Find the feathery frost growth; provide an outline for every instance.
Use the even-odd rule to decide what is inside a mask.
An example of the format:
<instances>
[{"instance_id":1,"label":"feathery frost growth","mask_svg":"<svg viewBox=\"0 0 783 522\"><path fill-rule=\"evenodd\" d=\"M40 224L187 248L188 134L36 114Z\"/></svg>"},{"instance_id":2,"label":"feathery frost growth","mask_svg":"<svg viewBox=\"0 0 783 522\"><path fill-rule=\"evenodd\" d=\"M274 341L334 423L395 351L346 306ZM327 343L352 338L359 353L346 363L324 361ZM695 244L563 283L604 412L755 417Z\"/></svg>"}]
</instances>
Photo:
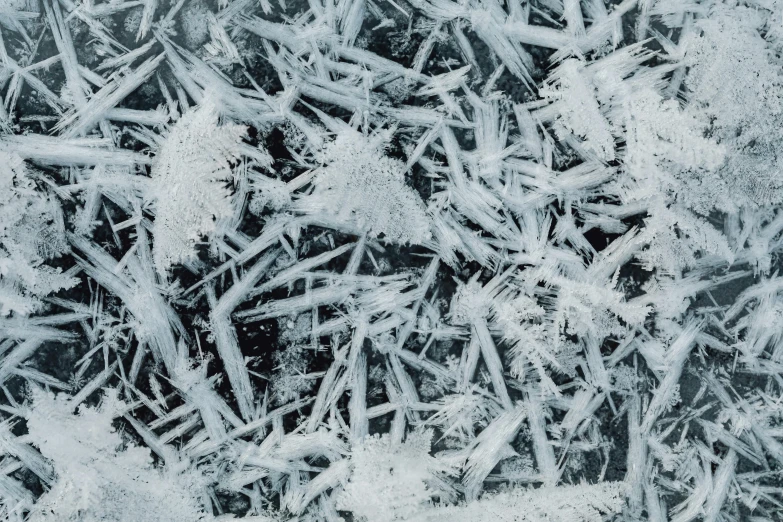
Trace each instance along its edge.
<instances>
[{"instance_id":1,"label":"feathery frost growth","mask_svg":"<svg viewBox=\"0 0 783 522\"><path fill-rule=\"evenodd\" d=\"M62 210L52 196L36 190L36 184L21 158L15 154L0 151L0 316L15 314L25 316L42 308L41 298L62 289L71 288L76 282L74 278L62 273L62 270L49 265L45 262L60 256L69 250L65 235Z\"/></svg>"},{"instance_id":2,"label":"feathery frost growth","mask_svg":"<svg viewBox=\"0 0 783 522\"><path fill-rule=\"evenodd\" d=\"M208 520L197 499L191 497L199 488L198 480L179 472L175 454L169 455L172 466L164 472L154 471L149 450L123 440L112 425L113 420L125 406L112 395L104 396L100 410L80 405L78 415L74 415L70 399L63 394L58 396L35 389L32 394L32 408L26 419L29 431L28 442L40 450L42 456L49 460L57 477L49 490L39 499L28 520L37 522L52 521L74 521L95 522L108 520L127 521L139 520L194 521Z\"/></svg>"},{"instance_id":3,"label":"feathery frost growth","mask_svg":"<svg viewBox=\"0 0 783 522\"><path fill-rule=\"evenodd\" d=\"M323 164L315 173L313 194L299 201L309 209L332 214L374 237L382 236L384 240L396 243L420 244L430 238L429 219L419 195L413 189L406 185L404 164L385 155L381 141L384 133L368 138L349 129L342 132L319 153Z\"/></svg>"},{"instance_id":4,"label":"feathery frost growth","mask_svg":"<svg viewBox=\"0 0 783 522\"><path fill-rule=\"evenodd\" d=\"M216 108L209 102L184 114L174 125L166 136L152 166L150 194L156 199L154 224L151 231L154 237L153 258L157 270L164 272L172 266L195 258L196 254L195 247L201 238L211 235L215 229L215 219L232 216L233 210L229 185L233 176L231 163L239 158L241 140L246 131L244 126L233 124L219 125Z\"/></svg>"},{"instance_id":5,"label":"feathery frost growth","mask_svg":"<svg viewBox=\"0 0 783 522\"><path fill-rule=\"evenodd\" d=\"M451 470L449 466L430 456L432 431L411 432L403 444L393 443L387 433L382 437L369 437L353 448L351 458L352 474L337 501L337 508L352 512L359 517L380 522L399 520L411 520L427 509L433 497L447 496L451 488L439 475L448 474Z\"/></svg>"}]
</instances>

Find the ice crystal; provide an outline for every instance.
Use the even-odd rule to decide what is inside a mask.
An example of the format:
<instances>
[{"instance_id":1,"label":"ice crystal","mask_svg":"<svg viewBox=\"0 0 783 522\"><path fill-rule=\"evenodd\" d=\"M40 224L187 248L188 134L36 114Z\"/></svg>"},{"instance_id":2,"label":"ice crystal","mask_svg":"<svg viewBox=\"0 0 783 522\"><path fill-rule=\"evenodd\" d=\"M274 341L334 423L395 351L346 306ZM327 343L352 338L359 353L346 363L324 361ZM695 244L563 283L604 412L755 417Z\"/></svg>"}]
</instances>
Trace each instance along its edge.
<instances>
[{"instance_id":1,"label":"ice crystal","mask_svg":"<svg viewBox=\"0 0 783 522\"><path fill-rule=\"evenodd\" d=\"M139 520L199 521L211 519L192 495L198 486L188 474L180 474L177 469L158 470L153 465L149 450L123 440L112 424L113 418L119 415L123 405L111 393L104 397L100 410L81 406L77 415L73 413L74 406L69 403L70 398L62 394L58 396L39 390L34 390L30 413L27 419L30 441L53 465L57 478L51 488L40 498L28 519L37 522L62 521L76 521L93 522L108 520L127 521Z\"/></svg>"},{"instance_id":2,"label":"ice crystal","mask_svg":"<svg viewBox=\"0 0 783 522\"><path fill-rule=\"evenodd\" d=\"M430 238L428 217L418 194L405 183L404 164L385 155L379 137L367 139L355 133L345 133L340 135L322 151L323 165L316 174L314 198L318 206L352 223L374 236L380 236L388 242L418 244Z\"/></svg>"},{"instance_id":3,"label":"ice crystal","mask_svg":"<svg viewBox=\"0 0 783 522\"><path fill-rule=\"evenodd\" d=\"M230 216L233 211L229 184L232 180L232 162L238 159L240 152L239 144L246 128L235 124L219 125L216 108L208 103L187 113L173 126L161 147L152 169L152 190L150 194L156 200L156 219L152 232L155 239L153 253L156 268L162 272L177 264L195 257L197 243L215 230L215 219Z\"/></svg>"}]
</instances>

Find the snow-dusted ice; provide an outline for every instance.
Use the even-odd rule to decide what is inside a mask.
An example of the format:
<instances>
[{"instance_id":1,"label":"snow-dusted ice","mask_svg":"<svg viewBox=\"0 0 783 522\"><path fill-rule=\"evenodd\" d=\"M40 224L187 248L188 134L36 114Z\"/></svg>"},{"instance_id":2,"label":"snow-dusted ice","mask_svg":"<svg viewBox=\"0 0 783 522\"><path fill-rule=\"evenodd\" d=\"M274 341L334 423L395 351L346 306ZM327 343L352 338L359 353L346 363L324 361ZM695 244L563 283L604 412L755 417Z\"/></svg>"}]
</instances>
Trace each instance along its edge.
<instances>
[{"instance_id":1,"label":"snow-dusted ice","mask_svg":"<svg viewBox=\"0 0 783 522\"><path fill-rule=\"evenodd\" d=\"M772 522L783 520L783 80L783 1L771 0L0 0L0 521L17 522L486 522Z\"/></svg>"}]
</instances>

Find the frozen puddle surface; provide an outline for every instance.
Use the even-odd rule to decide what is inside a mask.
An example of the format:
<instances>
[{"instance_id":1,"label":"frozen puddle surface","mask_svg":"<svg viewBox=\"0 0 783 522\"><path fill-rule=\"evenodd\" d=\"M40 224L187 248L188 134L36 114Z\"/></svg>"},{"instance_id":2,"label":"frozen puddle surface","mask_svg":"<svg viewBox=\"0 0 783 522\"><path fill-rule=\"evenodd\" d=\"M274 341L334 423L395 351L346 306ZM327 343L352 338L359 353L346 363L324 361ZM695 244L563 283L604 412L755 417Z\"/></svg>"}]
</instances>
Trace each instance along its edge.
<instances>
[{"instance_id":1,"label":"frozen puddle surface","mask_svg":"<svg viewBox=\"0 0 783 522\"><path fill-rule=\"evenodd\" d=\"M639 522L772 522L783 518L783 292L779 256L783 243L783 5L776 1L648 0L308 0L133 1L9 0L0 5L0 491L0 519L12 522L397 522Z\"/></svg>"}]
</instances>

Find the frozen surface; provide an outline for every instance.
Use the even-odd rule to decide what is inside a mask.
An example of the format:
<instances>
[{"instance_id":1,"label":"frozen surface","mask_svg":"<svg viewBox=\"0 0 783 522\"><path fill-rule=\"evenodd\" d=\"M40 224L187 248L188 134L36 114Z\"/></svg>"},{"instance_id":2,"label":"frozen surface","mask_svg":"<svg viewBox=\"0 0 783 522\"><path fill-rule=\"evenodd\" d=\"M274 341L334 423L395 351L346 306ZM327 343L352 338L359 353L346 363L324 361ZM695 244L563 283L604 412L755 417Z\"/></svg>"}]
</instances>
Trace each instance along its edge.
<instances>
[{"instance_id":1,"label":"frozen surface","mask_svg":"<svg viewBox=\"0 0 783 522\"><path fill-rule=\"evenodd\" d=\"M783 519L783 280L779 275L783 233L783 3L777 0L217 0L0 0L0 520L12 522L201 522L239 520L254 522L523 522L771 522Z\"/></svg>"}]
</instances>

